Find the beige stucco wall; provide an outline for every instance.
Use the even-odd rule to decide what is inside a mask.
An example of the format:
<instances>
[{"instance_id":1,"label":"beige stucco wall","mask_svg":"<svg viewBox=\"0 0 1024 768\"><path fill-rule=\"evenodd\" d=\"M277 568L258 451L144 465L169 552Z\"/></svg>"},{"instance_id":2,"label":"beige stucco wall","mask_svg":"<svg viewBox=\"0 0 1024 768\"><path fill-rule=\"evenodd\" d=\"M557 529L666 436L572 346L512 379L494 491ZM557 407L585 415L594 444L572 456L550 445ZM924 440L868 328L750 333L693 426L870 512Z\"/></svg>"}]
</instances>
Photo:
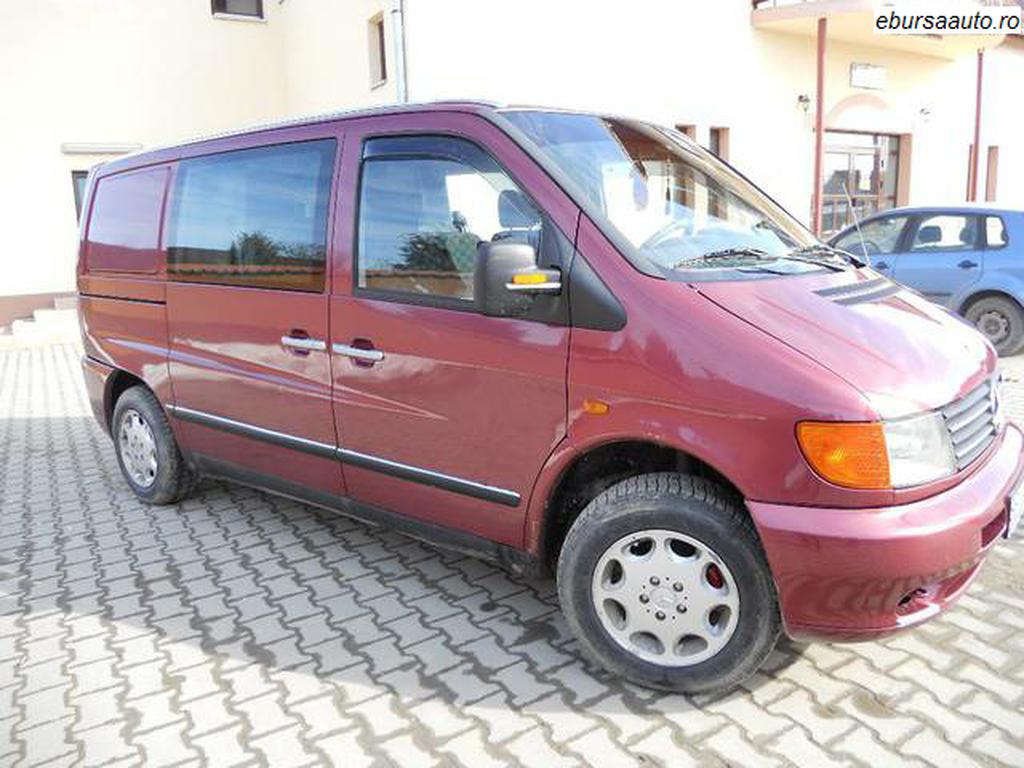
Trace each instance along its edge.
<instances>
[{"instance_id":1,"label":"beige stucco wall","mask_svg":"<svg viewBox=\"0 0 1024 768\"><path fill-rule=\"evenodd\" d=\"M284 70L286 78L286 109L293 114L310 114L392 102L395 98L394 77L378 87L371 88L367 27L369 20L378 14L384 14L387 52L390 58L392 41L389 9L391 4L386 0L287 0L284 6L283 32Z\"/></svg>"},{"instance_id":2,"label":"beige stucco wall","mask_svg":"<svg viewBox=\"0 0 1024 768\"><path fill-rule=\"evenodd\" d=\"M748 2L685 3L656 0L629 5L589 3L584 0L519 0L514 11L495 14L492 5L471 0L407 0L411 97L418 100L474 95L515 103L525 102L607 110L643 116L665 123L698 124L698 139L705 142L710 125L731 128L731 160L803 220L809 219L813 177L813 104L807 113L797 105L800 94L815 95L816 42L813 37L753 28ZM914 134L909 201L915 203L963 201L974 114L974 57L969 54L955 61L866 45L829 42L825 112L834 114L826 128ZM987 116L991 135L1004 135L1003 142L1022 146L1019 80L1014 81L1015 64L989 82L990 111ZM850 64L856 62L886 66L889 82L883 91L850 88ZM1003 150L999 197L1009 203L1023 204L1008 178L1016 150ZM840 108L853 95L870 96L874 104Z\"/></svg>"},{"instance_id":3,"label":"beige stucco wall","mask_svg":"<svg viewBox=\"0 0 1024 768\"><path fill-rule=\"evenodd\" d=\"M1024 210L1024 39L1014 45L1002 47L987 57L985 98L987 104L981 144L983 148L982 161L984 166L986 147L994 145L1000 148L997 200L1002 204ZM984 195L983 178L978 194Z\"/></svg>"},{"instance_id":4,"label":"beige stucco wall","mask_svg":"<svg viewBox=\"0 0 1024 768\"><path fill-rule=\"evenodd\" d=\"M110 156L65 155L61 150L62 143L123 142L149 146L174 142L186 137L285 115L285 73L281 65L281 35L277 17L283 6L266 1L267 23L212 18L209 0L38 0L27 3L4 0L0 6L0 99L5 115L0 121L0 237L5 244L0 295L73 290L76 232L71 170L83 169Z\"/></svg>"},{"instance_id":5,"label":"beige stucco wall","mask_svg":"<svg viewBox=\"0 0 1024 768\"><path fill-rule=\"evenodd\" d=\"M370 87L367 23L377 13L385 14L388 57L392 54L391 0L264 0L265 22L214 19L207 0L0 0L0 168L0 237L5 244L0 295L71 290L74 285L76 226L70 173L110 157L62 154L62 143L124 142L150 146L283 117L386 103L395 99L394 72L385 85ZM409 91L411 100L478 97L502 102L559 105L631 114L670 124L695 124L704 143L710 126L730 127L731 160L802 219L808 219L812 184L813 111L800 109L798 96L815 94L815 39L752 27L748 2L640 0L628 6L584 0L521 0L513 5L473 0L405 0ZM973 132L974 57L951 61L881 48L829 42L827 108L830 128L914 134L910 203L959 202L966 187L967 151ZM1024 77L1024 46L989 52L983 154L991 143L1001 147L999 201L1024 208L1024 101L1018 97ZM849 65L855 61L886 66L889 86L882 92L850 89Z\"/></svg>"}]
</instances>

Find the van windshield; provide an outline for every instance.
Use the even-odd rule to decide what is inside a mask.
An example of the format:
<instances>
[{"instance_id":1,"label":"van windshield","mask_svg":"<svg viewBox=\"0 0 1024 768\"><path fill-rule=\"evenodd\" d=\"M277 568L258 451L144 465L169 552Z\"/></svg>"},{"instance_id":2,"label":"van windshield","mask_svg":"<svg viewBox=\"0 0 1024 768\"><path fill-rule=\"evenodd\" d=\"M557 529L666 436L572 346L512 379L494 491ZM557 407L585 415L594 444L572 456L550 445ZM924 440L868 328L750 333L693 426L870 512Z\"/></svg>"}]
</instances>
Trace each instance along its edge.
<instances>
[{"instance_id":1,"label":"van windshield","mask_svg":"<svg viewBox=\"0 0 1024 768\"><path fill-rule=\"evenodd\" d=\"M635 252L667 273L738 270L745 273L794 274L823 269L826 262L835 260L834 254L825 254L811 233L746 180L709 153L685 140L680 134L640 122L600 116L532 110L506 110L502 114L578 187L590 209L599 213Z\"/></svg>"}]
</instances>

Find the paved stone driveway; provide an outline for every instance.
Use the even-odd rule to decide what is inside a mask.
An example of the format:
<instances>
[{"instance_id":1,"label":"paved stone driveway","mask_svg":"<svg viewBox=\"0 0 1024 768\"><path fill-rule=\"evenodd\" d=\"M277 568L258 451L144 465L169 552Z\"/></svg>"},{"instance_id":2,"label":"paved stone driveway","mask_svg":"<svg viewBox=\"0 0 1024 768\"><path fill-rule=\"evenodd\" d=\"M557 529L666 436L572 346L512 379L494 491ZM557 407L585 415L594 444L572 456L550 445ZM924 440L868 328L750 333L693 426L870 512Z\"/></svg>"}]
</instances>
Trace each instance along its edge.
<instances>
[{"instance_id":1,"label":"paved stone driveway","mask_svg":"<svg viewBox=\"0 0 1024 768\"><path fill-rule=\"evenodd\" d=\"M1001 545L960 607L917 631L883 643L799 648L784 643L746 689L716 700L662 695L624 684L582 663L557 608L551 581L523 581L476 560L437 551L392 533L238 486L206 482L197 496L176 508L148 508L136 502L120 477L109 441L90 417L77 370L78 350L72 345L0 353L0 765L120 764L305 765L542 765L810 765L1024 765L1024 542ZM1013 386L1013 409L1024 418L1024 361L1014 361L1023 381Z\"/></svg>"}]
</instances>

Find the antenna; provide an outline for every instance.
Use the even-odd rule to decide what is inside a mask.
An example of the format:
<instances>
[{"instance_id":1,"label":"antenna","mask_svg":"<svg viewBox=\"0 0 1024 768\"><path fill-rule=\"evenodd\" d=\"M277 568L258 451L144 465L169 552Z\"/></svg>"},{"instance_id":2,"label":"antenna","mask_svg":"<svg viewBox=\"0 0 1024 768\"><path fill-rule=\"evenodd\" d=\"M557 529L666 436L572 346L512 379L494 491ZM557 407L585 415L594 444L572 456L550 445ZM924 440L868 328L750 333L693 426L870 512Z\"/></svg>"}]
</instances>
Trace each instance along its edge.
<instances>
[{"instance_id":1,"label":"antenna","mask_svg":"<svg viewBox=\"0 0 1024 768\"><path fill-rule=\"evenodd\" d=\"M860 223L852 197L850 193L845 179L840 181L847 203L850 209L854 224L861 244L863 260L867 260L869 258L861 229Z\"/></svg>"}]
</instances>

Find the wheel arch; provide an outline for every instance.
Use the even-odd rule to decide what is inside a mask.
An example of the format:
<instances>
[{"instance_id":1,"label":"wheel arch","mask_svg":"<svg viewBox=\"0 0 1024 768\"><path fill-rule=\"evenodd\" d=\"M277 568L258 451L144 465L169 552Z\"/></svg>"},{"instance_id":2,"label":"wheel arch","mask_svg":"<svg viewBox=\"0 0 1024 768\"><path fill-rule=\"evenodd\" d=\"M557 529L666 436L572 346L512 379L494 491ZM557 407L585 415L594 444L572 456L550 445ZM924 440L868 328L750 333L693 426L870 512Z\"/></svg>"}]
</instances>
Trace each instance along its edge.
<instances>
[{"instance_id":1,"label":"wheel arch","mask_svg":"<svg viewBox=\"0 0 1024 768\"><path fill-rule=\"evenodd\" d=\"M139 377L123 369L116 369L107 380L103 403L105 424L108 432L112 431L113 413L117 401L125 391L134 386L140 385L152 391L150 387Z\"/></svg>"},{"instance_id":2,"label":"wheel arch","mask_svg":"<svg viewBox=\"0 0 1024 768\"><path fill-rule=\"evenodd\" d=\"M590 501L610 486L627 478L647 473L669 471L695 475L712 480L742 501L743 494L737 485L722 472L691 450L650 436L628 436L622 435L582 445L566 447L549 461L545 471L549 474L548 482L537 484L541 496L533 501L527 523L526 547L534 556L542 569L551 572L568 529Z\"/></svg>"},{"instance_id":3,"label":"wheel arch","mask_svg":"<svg viewBox=\"0 0 1024 768\"><path fill-rule=\"evenodd\" d=\"M1010 300L1020 308L1024 313L1024 305L1020 299L1010 290L1004 287L992 286L973 290L967 297L960 301L957 311L960 316L965 316L973 304L985 298L1002 298Z\"/></svg>"}]
</instances>

